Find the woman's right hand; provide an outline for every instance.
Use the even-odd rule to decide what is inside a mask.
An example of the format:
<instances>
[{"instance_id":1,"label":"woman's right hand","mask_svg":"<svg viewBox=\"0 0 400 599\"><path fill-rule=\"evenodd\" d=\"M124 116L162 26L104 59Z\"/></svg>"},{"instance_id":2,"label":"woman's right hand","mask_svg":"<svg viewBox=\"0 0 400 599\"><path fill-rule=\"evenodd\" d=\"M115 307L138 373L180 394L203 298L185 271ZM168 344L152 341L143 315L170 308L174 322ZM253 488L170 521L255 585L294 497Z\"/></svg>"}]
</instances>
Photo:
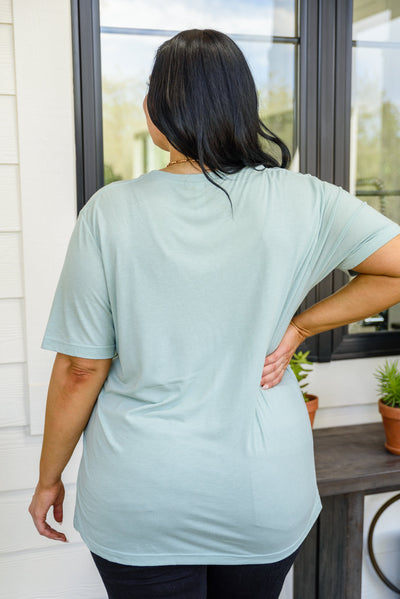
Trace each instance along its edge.
<instances>
[{"instance_id":1,"label":"woman's right hand","mask_svg":"<svg viewBox=\"0 0 400 599\"><path fill-rule=\"evenodd\" d=\"M61 480L48 487L43 488L39 482L36 488L29 508L29 512L38 531L41 535L57 541L68 542L65 534L57 531L48 524L46 520L48 511L53 507L53 515L55 520L60 524L63 519L63 504L65 493L64 487Z\"/></svg>"},{"instance_id":2,"label":"woman's right hand","mask_svg":"<svg viewBox=\"0 0 400 599\"><path fill-rule=\"evenodd\" d=\"M274 352L266 356L262 373L261 382L261 388L268 389L280 383L286 369L289 364L292 357L298 347L308 336L295 326L292 321L291 321L280 343Z\"/></svg>"}]
</instances>

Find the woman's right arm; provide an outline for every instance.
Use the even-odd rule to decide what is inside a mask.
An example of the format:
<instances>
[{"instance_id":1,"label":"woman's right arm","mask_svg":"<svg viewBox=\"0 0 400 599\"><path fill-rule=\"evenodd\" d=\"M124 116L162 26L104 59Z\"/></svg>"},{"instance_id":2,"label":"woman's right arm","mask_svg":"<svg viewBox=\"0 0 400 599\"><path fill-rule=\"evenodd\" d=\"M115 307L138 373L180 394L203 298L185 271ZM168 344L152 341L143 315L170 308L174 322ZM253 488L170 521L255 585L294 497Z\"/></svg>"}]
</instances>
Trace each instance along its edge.
<instances>
[{"instance_id":1,"label":"woman's right arm","mask_svg":"<svg viewBox=\"0 0 400 599\"><path fill-rule=\"evenodd\" d=\"M279 383L297 347L307 338L319 333L341 326L355 322L382 311L400 302L400 234L384 245L353 269L359 274L337 292L294 317L276 350L266 357L261 379L261 386L269 388Z\"/></svg>"}]
</instances>

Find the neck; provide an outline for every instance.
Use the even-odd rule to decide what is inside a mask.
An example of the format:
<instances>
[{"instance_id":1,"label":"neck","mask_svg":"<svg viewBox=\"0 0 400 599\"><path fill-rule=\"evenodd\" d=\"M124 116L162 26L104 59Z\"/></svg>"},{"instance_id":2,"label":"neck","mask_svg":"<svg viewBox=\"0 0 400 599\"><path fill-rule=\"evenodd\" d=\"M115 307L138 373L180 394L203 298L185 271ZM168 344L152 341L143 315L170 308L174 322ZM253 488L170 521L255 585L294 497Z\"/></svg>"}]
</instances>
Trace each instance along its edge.
<instances>
[{"instance_id":1,"label":"neck","mask_svg":"<svg viewBox=\"0 0 400 599\"><path fill-rule=\"evenodd\" d=\"M197 161L192 160L188 161L188 157L178 151L169 144L169 148L170 156L169 163L173 162L177 162L166 167L160 170L169 172L173 172L179 174L194 174L201 173L202 171Z\"/></svg>"}]
</instances>

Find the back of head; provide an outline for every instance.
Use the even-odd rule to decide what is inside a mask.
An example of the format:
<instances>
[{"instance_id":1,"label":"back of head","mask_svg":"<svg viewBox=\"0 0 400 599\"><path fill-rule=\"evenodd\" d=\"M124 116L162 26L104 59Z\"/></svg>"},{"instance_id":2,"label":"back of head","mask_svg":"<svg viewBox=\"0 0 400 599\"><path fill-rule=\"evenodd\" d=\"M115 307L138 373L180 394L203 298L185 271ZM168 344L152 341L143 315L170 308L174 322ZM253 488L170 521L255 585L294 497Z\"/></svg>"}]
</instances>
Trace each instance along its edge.
<instances>
[{"instance_id":1,"label":"back of head","mask_svg":"<svg viewBox=\"0 0 400 599\"><path fill-rule=\"evenodd\" d=\"M186 156L198 161L203 171L205 165L214 172L233 173L246 166L284 167L289 163L290 153L285 144L260 121L258 111L258 100L254 80L243 53L231 38L220 32L209 29L194 29L181 32L162 44L157 52L150 80L147 102L150 117L154 124L166 137L172 146ZM281 162L262 149L261 138L279 146L282 156Z\"/></svg>"}]
</instances>

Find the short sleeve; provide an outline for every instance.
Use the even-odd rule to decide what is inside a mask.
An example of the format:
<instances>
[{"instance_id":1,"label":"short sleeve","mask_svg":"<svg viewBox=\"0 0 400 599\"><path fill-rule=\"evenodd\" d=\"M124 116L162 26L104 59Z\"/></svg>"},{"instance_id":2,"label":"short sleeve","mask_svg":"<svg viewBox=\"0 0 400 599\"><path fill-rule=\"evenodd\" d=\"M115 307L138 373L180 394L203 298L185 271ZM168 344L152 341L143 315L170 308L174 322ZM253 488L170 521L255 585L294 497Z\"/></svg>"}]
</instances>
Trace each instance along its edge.
<instances>
[{"instance_id":1,"label":"short sleeve","mask_svg":"<svg viewBox=\"0 0 400 599\"><path fill-rule=\"evenodd\" d=\"M317 260L315 267L319 281L336 268L345 271L351 270L389 241L400 234L400 226L373 208L365 202L360 200L342 188L323 181L322 206L320 228L318 235L316 252Z\"/></svg>"},{"instance_id":2,"label":"short sleeve","mask_svg":"<svg viewBox=\"0 0 400 599\"><path fill-rule=\"evenodd\" d=\"M115 357L115 338L113 321L101 253L95 239L86 222L83 209L80 214L72 234L53 302L48 322L41 347L47 349L74 356L91 359L103 359Z\"/></svg>"}]
</instances>

